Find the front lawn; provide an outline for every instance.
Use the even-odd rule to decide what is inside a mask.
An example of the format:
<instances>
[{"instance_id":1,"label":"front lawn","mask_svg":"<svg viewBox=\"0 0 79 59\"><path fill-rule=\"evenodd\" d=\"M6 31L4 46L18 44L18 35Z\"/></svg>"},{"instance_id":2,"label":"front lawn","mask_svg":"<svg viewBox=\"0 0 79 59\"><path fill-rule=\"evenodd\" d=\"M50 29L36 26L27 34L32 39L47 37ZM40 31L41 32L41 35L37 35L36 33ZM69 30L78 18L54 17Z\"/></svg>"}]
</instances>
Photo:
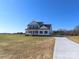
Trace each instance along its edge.
<instances>
[{"instance_id":1,"label":"front lawn","mask_svg":"<svg viewBox=\"0 0 79 59\"><path fill-rule=\"evenodd\" d=\"M52 37L35 37L29 36L19 35L15 34L17 35L13 34L0 34L0 59L52 59L53 57L52 58L53 54L53 50L55 41Z\"/></svg>"}]
</instances>

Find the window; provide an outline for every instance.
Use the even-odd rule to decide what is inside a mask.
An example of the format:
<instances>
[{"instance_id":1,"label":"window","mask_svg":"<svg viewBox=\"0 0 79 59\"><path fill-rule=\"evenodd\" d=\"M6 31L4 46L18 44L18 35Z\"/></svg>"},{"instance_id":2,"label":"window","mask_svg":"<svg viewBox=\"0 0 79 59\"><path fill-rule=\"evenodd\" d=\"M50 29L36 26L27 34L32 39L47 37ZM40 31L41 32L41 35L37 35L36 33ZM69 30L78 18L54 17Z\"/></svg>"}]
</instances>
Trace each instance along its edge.
<instances>
[{"instance_id":1,"label":"window","mask_svg":"<svg viewBox=\"0 0 79 59\"><path fill-rule=\"evenodd\" d=\"M31 28L34 29L34 26L32 24Z\"/></svg>"},{"instance_id":2,"label":"window","mask_svg":"<svg viewBox=\"0 0 79 59\"><path fill-rule=\"evenodd\" d=\"M40 31L40 34L43 34L43 31Z\"/></svg>"},{"instance_id":3,"label":"window","mask_svg":"<svg viewBox=\"0 0 79 59\"><path fill-rule=\"evenodd\" d=\"M38 29L38 25L33 25L33 29Z\"/></svg>"},{"instance_id":4,"label":"window","mask_svg":"<svg viewBox=\"0 0 79 59\"><path fill-rule=\"evenodd\" d=\"M49 33L47 32L49 31L44 31L45 34Z\"/></svg>"},{"instance_id":5,"label":"window","mask_svg":"<svg viewBox=\"0 0 79 59\"><path fill-rule=\"evenodd\" d=\"M38 31L35 31L35 33L38 33Z\"/></svg>"},{"instance_id":6,"label":"window","mask_svg":"<svg viewBox=\"0 0 79 59\"><path fill-rule=\"evenodd\" d=\"M32 33L32 31L29 31L29 33Z\"/></svg>"}]
</instances>

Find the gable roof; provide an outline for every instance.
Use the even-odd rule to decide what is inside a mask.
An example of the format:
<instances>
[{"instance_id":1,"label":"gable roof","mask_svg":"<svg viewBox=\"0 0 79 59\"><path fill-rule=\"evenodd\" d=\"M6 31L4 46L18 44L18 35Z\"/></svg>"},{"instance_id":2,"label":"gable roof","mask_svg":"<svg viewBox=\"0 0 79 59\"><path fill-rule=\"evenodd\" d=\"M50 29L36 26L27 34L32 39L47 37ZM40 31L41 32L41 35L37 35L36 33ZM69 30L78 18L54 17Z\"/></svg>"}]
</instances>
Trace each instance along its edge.
<instances>
[{"instance_id":1,"label":"gable roof","mask_svg":"<svg viewBox=\"0 0 79 59\"><path fill-rule=\"evenodd\" d=\"M46 26L41 26L40 28L41 30L48 29Z\"/></svg>"},{"instance_id":2,"label":"gable roof","mask_svg":"<svg viewBox=\"0 0 79 59\"><path fill-rule=\"evenodd\" d=\"M26 29L50 29L51 28L51 24L45 24L42 22L38 22L34 21L41 27L36 28L32 28L30 27L31 25L27 24L30 26ZM33 20L32 22L34 22Z\"/></svg>"},{"instance_id":3,"label":"gable roof","mask_svg":"<svg viewBox=\"0 0 79 59\"><path fill-rule=\"evenodd\" d=\"M52 24L44 24L44 26L46 26L49 30L51 26L51 25Z\"/></svg>"}]
</instances>

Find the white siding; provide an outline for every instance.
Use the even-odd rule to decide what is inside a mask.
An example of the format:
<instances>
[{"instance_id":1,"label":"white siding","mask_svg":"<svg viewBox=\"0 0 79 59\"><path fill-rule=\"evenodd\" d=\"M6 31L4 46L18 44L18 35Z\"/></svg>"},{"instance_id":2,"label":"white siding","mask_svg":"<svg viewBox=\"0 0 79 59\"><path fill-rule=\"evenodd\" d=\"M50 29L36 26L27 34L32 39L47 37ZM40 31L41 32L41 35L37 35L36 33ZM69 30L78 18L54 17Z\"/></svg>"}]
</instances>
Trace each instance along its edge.
<instances>
[{"instance_id":1,"label":"white siding","mask_svg":"<svg viewBox=\"0 0 79 59\"><path fill-rule=\"evenodd\" d=\"M28 32L28 29L25 33L26 35L30 34L30 35L51 35L50 30L35 30L38 31L38 34L35 33L33 34L33 32L31 33ZM39 32L42 31L42 33ZM47 33L44 32L47 31Z\"/></svg>"},{"instance_id":2,"label":"white siding","mask_svg":"<svg viewBox=\"0 0 79 59\"><path fill-rule=\"evenodd\" d=\"M48 30L39 30L38 33L38 35L50 35L50 31ZM49 33L45 34L45 32L46 31ZM40 31L44 32L41 34Z\"/></svg>"}]
</instances>

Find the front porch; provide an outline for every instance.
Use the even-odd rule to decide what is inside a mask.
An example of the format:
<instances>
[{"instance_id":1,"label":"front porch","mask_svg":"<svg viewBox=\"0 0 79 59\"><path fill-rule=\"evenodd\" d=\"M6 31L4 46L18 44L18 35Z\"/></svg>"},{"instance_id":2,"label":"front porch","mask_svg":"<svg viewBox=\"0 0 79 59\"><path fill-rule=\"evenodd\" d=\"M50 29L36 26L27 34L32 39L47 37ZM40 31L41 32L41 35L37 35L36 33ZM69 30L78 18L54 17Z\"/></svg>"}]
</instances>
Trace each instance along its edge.
<instances>
[{"instance_id":1,"label":"front porch","mask_svg":"<svg viewBox=\"0 0 79 59\"><path fill-rule=\"evenodd\" d=\"M27 30L26 33L26 35L50 35L49 30Z\"/></svg>"}]
</instances>

